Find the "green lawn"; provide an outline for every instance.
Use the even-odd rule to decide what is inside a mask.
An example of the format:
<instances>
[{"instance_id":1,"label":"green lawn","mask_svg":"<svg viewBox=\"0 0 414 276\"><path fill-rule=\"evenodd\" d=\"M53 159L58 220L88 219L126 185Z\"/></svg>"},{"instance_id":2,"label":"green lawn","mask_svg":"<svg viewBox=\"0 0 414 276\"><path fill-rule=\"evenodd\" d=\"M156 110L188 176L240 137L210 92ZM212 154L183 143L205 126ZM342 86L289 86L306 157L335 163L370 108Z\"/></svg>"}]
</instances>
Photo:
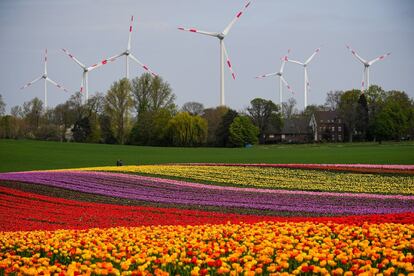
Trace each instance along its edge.
<instances>
[{"instance_id":1,"label":"green lawn","mask_svg":"<svg viewBox=\"0 0 414 276\"><path fill-rule=\"evenodd\" d=\"M365 163L388 164L414 164L414 142L394 143L385 143L381 144L373 143L335 144L299 145L281 145L255 146L251 148L196 148L146 147L111 145L70 143L20 140L0 140L0 172L62 168L72 168L90 166L115 165L117 159L122 159L126 165L137 164L150 164L176 162L206 162L249 163Z\"/></svg>"}]
</instances>

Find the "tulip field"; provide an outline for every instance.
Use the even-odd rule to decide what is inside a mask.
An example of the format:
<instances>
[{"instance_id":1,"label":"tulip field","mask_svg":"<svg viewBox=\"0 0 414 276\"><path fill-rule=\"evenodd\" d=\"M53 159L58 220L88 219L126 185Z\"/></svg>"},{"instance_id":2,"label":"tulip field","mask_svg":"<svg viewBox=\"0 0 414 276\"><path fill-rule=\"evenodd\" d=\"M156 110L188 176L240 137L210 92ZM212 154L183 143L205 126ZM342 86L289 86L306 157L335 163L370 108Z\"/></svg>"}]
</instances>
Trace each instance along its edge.
<instances>
[{"instance_id":1,"label":"tulip field","mask_svg":"<svg viewBox=\"0 0 414 276\"><path fill-rule=\"evenodd\" d=\"M318 164L173 163L158 165L85 167L68 169L12 172L0 173L0 275L300 275L414 275L414 165Z\"/></svg>"}]
</instances>

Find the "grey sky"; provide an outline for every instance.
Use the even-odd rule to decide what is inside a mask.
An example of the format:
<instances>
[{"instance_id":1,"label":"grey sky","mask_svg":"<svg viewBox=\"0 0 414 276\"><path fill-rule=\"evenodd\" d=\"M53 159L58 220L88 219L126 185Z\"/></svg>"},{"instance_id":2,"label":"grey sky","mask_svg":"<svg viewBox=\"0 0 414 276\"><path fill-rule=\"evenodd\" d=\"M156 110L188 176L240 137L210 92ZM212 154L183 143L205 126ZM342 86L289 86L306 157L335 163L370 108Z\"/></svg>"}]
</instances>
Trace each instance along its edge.
<instances>
[{"instance_id":1,"label":"grey sky","mask_svg":"<svg viewBox=\"0 0 414 276\"><path fill-rule=\"evenodd\" d=\"M39 82L25 90L19 88L41 74L43 70L42 57L45 47L49 50L48 76L68 88L72 93L66 93L49 85L48 94L49 106L54 106L68 99L73 92L79 90L82 70L62 52L60 48L67 48L81 61L89 65L126 49L130 15L135 16L132 44L132 51L137 57L171 84L179 106L188 101L198 101L209 107L219 105L219 44L216 38L176 30L178 26L193 27L208 31L221 32L244 4L243 0L168 0L98 1L72 0L1 0L0 5L0 93L7 104L7 109L36 97L43 99L43 83ZM405 91L414 98L413 58L414 42L414 0L346 0L340 1L318 0L255 0L226 37L226 46L238 79L233 81L229 72L225 70L226 104L238 110L248 105L252 98L261 97L278 102L279 95L277 78L258 80L253 77L260 74L278 71L281 58L290 47L291 58L303 61L311 55L315 48L322 46L321 52L308 67L311 87L308 98L308 104L323 104L327 91L360 88L363 66L344 48L347 42L365 59L372 59L387 52L393 52L390 57L373 65L371 69L371 84L378 84L386 90L396 89ZM89 90L92 95L97 91L105 93L113 82L125 76L125 59L121 58L116 62L92 71L89 76ZM284 76L294 89L299 108L303 108L303 68L287 63ZM143 73L143 69L130 62L130 74L134 77ZM285 88L284 101L291 96Z\"/></svg>"}]
</instances>

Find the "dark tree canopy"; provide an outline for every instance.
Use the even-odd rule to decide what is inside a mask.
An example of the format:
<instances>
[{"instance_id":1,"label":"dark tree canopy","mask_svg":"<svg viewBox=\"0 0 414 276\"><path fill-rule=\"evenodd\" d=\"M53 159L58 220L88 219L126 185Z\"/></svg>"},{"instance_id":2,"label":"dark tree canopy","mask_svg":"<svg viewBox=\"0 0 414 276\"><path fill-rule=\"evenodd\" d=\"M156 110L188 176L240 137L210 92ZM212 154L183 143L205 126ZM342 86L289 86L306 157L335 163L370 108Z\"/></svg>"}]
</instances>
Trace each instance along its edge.
<instances>
[{"instance_id":1,"label":"dark tree canopy","mask_svg":"<svg viewBox=\"0 0 414 276\"><path fill-rule=\"evenodd\" d=\"M223 147L228 146L230 145L229 140L230 133L229 130L230 126L235 118L238 116L238 113L232 109L228 109L226 113L223 116L221 120L219 125L216 130L216 146L220 146Z\"/></svg>"},{"instance_id":2,"label":"dark tree canopy","mask_svg":"<svg viewBox=\"0 0 414 276\"><path fill-rule=\"evenodd\" d=\"M204 111L204 107L203 104L196 102L188 102L184 104L181 109L183 112L187 112L192 115L197 115L202 116Z\"/></svg>"},{"instance_id":3,"label":"dark tree canopy","mask_svg":"<svg viewBox=\"0 0 414 276\"><path fill-rule=\"evenodd\" d=\"M259 127L259 134L260 132L259 139L260 143L264 143L264 137L267 132L275 132L280 131L282 125L282 121L279 106L274 103L270 100L267 100L259 98L256 98L251 101L251 106L247 109L250 116L255 126Z\"/></svg>"}]
</instances>

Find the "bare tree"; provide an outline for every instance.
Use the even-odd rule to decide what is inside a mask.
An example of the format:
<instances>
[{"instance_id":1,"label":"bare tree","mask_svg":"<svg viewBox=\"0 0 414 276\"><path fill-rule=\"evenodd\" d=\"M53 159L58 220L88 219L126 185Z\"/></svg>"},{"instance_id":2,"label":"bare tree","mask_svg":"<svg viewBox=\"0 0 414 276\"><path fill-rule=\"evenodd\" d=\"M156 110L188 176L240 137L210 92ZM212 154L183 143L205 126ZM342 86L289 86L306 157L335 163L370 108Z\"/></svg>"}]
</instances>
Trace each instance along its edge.
<instances>
[{"instance_id":1,"label":"bare tree","mask_svg":"<svg viewBox=\"0 0 414 276\"><path fill-rule=\"evenodd\" d=\"M184 104L181 109L183 112L187 112L192 115L197 115L202 116L204 112L204 108L203 104L196 102L188 102Z\"/></svg>"}]
</instances>

